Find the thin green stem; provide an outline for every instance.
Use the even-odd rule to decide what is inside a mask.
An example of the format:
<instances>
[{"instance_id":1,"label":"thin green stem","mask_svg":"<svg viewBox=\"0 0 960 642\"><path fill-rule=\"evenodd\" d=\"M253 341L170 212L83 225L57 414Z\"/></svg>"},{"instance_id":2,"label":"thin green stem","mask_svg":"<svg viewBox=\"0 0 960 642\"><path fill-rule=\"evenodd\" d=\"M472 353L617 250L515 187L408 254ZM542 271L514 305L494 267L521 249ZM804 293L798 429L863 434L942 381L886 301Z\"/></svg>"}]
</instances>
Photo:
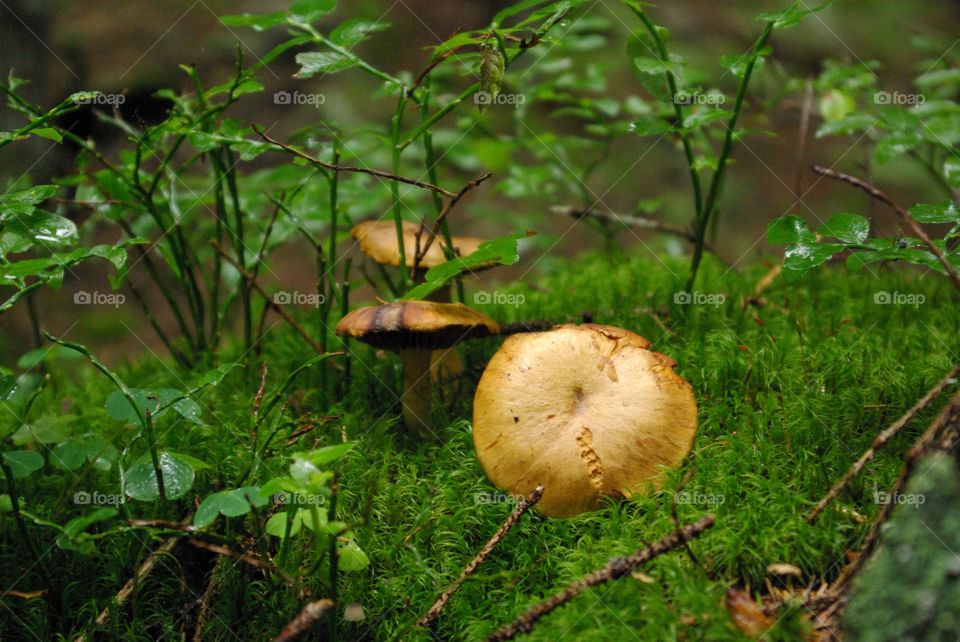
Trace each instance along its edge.
<instances>
[{"instance_id":1,"label":"thin green stem","mask_svg":"<svg viewBox=\"0 0 960 642\"><path fill-rule=\"evenodd\" d=\"M694 164L694 155L688 132L683 125L685 119L683 107L677 99L678 90L675 75L669 69L669 55L664 41L656 27L644 12L635 7L631 6L632 11L634 12L650 34L657 48L660 59L668 67L664 72L664 76L667 82L675 115L677 131L683 146L694 194L695 212L699 218L702 208L702 188L700 178Z\"/></svg>"},{"instance_id":2,"label":"thin green stem","mask_svg":"<svg viewBox=\"0 0 960 642\"><path fill-rule=\"evenodd\" d=\"M727 162L732 151L736 125L741 112L746 92L760 51L773 33L773 23L768 23L759 37L747 54L748 60L739 84L732 112L726 124L727 129L721 150L702 211L698 215L695 229L694 248L690 274L687 285L687 291L693 291L698 271L702 258L707 228L716 206L716 202L722 186Z\"/></svg>"}]
</instances>

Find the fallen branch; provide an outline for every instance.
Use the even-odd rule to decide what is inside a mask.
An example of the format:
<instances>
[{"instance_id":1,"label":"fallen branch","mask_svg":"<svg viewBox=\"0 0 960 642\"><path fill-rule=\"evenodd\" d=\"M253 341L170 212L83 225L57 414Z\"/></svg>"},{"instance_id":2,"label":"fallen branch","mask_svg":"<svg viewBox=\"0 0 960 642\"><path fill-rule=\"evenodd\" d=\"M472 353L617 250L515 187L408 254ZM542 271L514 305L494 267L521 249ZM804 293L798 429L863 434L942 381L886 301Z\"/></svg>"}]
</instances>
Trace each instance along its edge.
<instances>
[{"instance_id":1,"label":"fallen branch","mask_svg":"<svg viewBox=\"0 0 960 642\"><path fill-rule=\"evenodd\" d=\"M315 165L329 170L359 173L363 173L411 185L439 193L450 198L454 198L458 195L433 184L426 182L401 176L385 171L368 168L338 165L324 161L309 155L291 146L270 137L254 123L250 128L265 141Z\"/></svg>"},{"instance_id":2,"label":"fallen branch","mask_svg":"<svg viewBox=\"0 0 960 642\"><path fill-rule=\"evenodd\" d=\"M874 185L850 175L819 166L813 166L813 172L848 183L864 191L872 197L892 207L901 219L910 229L912 233L922 240L945 269L948 276L955 287L960 291L960 276L954 267L908 211L892 200L892 198Z\"/></svg>"},{"instance_id":3,"label":"fallen branch","mask_svg":"<svg viewBox=\"0 0 960 642\"><path fill-rule=\"evenodd\" d=\"M474 573L479 566L502 540L527 510L533 506L541 499L544 489L544 485L539 485L525 498L519 502L516 508L479 552L440 596L423 617L416 622L416 626L429 626L437 617L466 577Z\"/></svg>"},{"instance_id":4,"label":"fallen branch","mask_svg":"<svg viewBox=\"0 0 960 642\"><path fill-rule=\"evenodd\" d=\"M218 555L232 558L269 573L276 574L290 584L296 584L295 580L281 571L277 566L270 562L250 554L237 552L227 547L210 543L194 538L189 538L185 540L193 546L213 553Z\"/></svg>"},{"instance_id":5,"label":"fallen branch","mask_svg":"<svg viewBox=\"0 0 960 642\"><path fill-rule=\"evenodd\" d=\"M905 465L890 491L890 498L895 497L902 493L920 458L935 448L940 448L955 441L956 435L960 430L960 390L950 400L911 448L907 455ZM852 579L858 574L878 544L883 524L888 520L897 504L892 499L882 506L856 557L844 570L833 585L833 591L838 602L844 599Z\"/></svg>"},{"instance_id":6,"label":"fallen branch","mask_svg":"<svg viewBox=\"0 0 960 642\"><path fill-rule=\"evenodd\" d=\"M289 642L298 638L311 630L327 611L334 607L335 604L333 600L326 598L307 603L296 617L287 624L279 635L274 640L274 642Z\"/></svg>"},{"instance_id":7,"label":"fallen branch","mask_svg":"<svg viewBox=\"0 0 960 642\"><path fill-rule=\"evenodd\" d=\"M945 388L960 374L960 364L957 364L950 372L935 385L918 401L895 422L877 436L869 448L854 462L846 473L817 504L807 517L808 523L813 523L830 502L838 496L855 476L872 460L878 450L885 445L907 425L913 420L915 416L940 395Z\"/></svg>"},{"instance_id":8,"label":"fallen branch","mask_svg":"<svg viewBox=\"0 0 960 642\"><path fill-rule=\"evenodd\" d=\"M706 515L699 520L673 532L657 542L628 556L611 559L604 568L574 582L561 592L531 608L511 624L502 628L488 638L488 642L499 642L512 639L519 633L528 633L541 618L572 600L588 588L622 577L631 572L634 568L686 543L714 525L715 519L713 515Z\"/></svg>"},{"instance_id":9,"label":"fallen branch","mask_svg":"<svg viewBox=\"0 0 960 642\"><path fill-rule=\"evenodd\" d=\"M151 573L162 555L170 553L180 540L179 535L167 539L145 559L134 574L132 578L127 581L114 597L111 605L104 608L98 615L91 630L83 633L76 638L74 642L85 642L89 639L89 635L107 623L111 613L111 607L120 607L128 600L141 581Z\"/></svg>"}]
</instances>

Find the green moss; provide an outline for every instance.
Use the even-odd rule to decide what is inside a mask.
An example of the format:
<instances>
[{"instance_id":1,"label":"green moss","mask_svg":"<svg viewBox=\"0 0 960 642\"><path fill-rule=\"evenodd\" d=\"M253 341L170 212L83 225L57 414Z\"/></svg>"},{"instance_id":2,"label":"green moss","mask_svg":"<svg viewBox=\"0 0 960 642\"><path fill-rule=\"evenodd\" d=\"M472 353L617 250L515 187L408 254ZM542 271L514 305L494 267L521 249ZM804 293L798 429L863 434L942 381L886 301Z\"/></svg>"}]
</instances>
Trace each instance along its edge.
<instances>
[{"instance_id":1,"label":"green moss","mask_svg":"<svg viewBox=\"0 0 960 642\"><path fill-rule=\"evenodd\" d=\"M762 267L736 272L708 260L701 276L701 293L726 297L720 305L672 305L686 271L681 261L590 255L569 263L555 261L542 278L501 290L524 295L524 304L482 308L499 320L543 319L577 321L584 310L596 321L633 329L678 362L677 370L695 386L701 426L691 455L660 492L565 521L526 515L474 577L467 580L436 622L439 638L478 639L578 577L663 536L674 528L669 505L682 475L690 475L678 516L685 522L714 511L718 525L691 546L714 580L679 550L643 569L657 581L651 585L629 577L594 589L543 620L529 639L739 639L722 604L730 585L763 586L768 564L787 561L803 569L803 586L833 577L868 526L830 509L811 527L803 516L883 427L895 419L947 371L960 344L960 312L945 284L907 272L882 271L876 278L849 278L844 271L823 270L790 289L777 282L751 304ZM510 503L486 501L495 495L473 455L469 423L472 392L482 365L497 348L496 339L466 346L468 373L461 396L446 400L437 413L445 426L443 447L412 444L398 425L399 362L392 356L355 344L354 376L346 395L329 406L321 404L306 375L295 388L289 414L343 414L342 422L323 424L264 463L258 482L285 469L284 453L339 441L342 431L358 445L341 463L340 517L356 526L358 541L372 561L368 570L341 576L340 598L364 605L366 620L342 625L342 639L414 639L423 633L408 628L512 511ZM210 426L189 428L171 421L159 427L164 445L214 464L200 473L193 493L200 497L234 484L250 459L249 414L256 383L251 369L200 395ZM226 565L207 622L209 639L232 639L229 628L259 640L275 634L302 606L296 594L243 565ZM143 554L144 531L105 538L95 559L53 549L51 557L64 581L65 629L79 630L111 598ZM129 640L162 636L172 613L195 601L207 578L165 564L138 593L135 612L124 611L112 633ZM109 386L77 362L53 366L57 389L46 393L37 413L57 414L60 398L72 399L83 429L127 439L102 410ZM21 490L33 512L63 521L85 511L61 499L78 487L113 488L115 477L87 469L79 477L53 472L26 482ZM929 409L883 451L837 502L868 517L874 516L873 485L886 488L902 466L902 453L935 410ZM274 385L305 357L302 343L284 328L271 331L265 356ZM26 551L5 515L0 556L3 586L10 586L23 570ZM49 630L43 601L10 604L23 624L5 617L0 636L13 638L26 627ZM155 386L193 377L146 361L121 373L131 385ZM876 291L923 292L928 303L917 308L873 303ZM130 504L131 515L179 519L193 508L187 501L165 507ZM802 609L793 609L770 639L793 639L802 622ZM312 569L312 550L303 537L295 542L291 562ZM305 582L321 592L326 574L323 563ZM251 529L250 520L228 522L227 535ZM16 588L41 588L41 578L33 571ZM52 545L52 532L35 529L41 551Z\"/></svg>"}]
</instances>

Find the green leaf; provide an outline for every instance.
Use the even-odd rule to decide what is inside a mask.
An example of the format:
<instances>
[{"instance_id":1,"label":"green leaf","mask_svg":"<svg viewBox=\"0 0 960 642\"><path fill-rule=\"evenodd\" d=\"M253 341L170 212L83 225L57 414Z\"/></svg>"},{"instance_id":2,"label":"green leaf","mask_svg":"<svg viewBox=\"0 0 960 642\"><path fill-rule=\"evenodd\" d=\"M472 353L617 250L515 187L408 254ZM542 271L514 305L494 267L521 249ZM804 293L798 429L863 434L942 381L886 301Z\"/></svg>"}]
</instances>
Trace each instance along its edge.
<instances>
[{"instance_id":1,"label":"green leaf","mask_svg":"<svg viewBox=\"0 0 960 642\"><path fill-rule=\"evenodd\" d=\"M296 54L295 60L302 68L295 74L295 78L306 79L320 73L332 74L355 66L358 62L355 58L331 51L332 52L303 52Z\"/></svg>"},{"instance_id":2,"label":"green leaf","mask_svg":"<svg viewBox=\"0 0 960 642\"><path fill-rule=\"evenodd\" d=\"M683 124L684 129L693 129L712 122L726 118L729 113L722 109L704 109L685 117Z\"/></svg>"},{"instance_id":3,"label":"green leaf","mask_svg":"<svg viewBox=\"0 0 960 642\"><path fill-rule=\"evenodd\" d=\"M869 234L869 222L865 217L852 214L839 214L834 216L825 224L819 228L818 232L821 236L832 237L837 239L846 243L857 245L862 244L867 238Z\"/></svg>"},{"instance_id":4,"label":"green leaf","mask_svg":"<svg viewBox=\"0 0 960 642\"><path fill-rule=\"evenodd\" d=\"M950 186L956 189L960 189L960 159L956 156L952 156L944 162L943 170L944 176Z\"/></svg>"},{"instance_id":5,"label":"green leaf","mask_svg":"<svg viewBox=\"0 0 960 642\"><path fill-rule=\"evenodd\" d=\"M525 238L529 234L516 234L481 243L476 251L464 257L456 257L432 268L425 273L425 282L415 287L406 293L403 298L408 300L424 298L460 274L476 266L493 263L511 265L519 261L518 240Z\"/></svg>"},{"instance_id":6,"label":"green leaf","mask_svg":"<svg viewBox=\"0 0 960 642\"><path fill-rule=\"evenodd\" d=\"M937 204L919 204L909 208L909 212L915 220L921 223L931 224L950 223L960 223L960 206L955 202L951 200L947 200Z\"/></svg>"},{"instance_id":7,"label":"green leaf","mask_svg":"<svg viewBox=\"0 0 960 642\"><path fill-rule=\"evenodd\" d=\"M798 242L802 238L812 238L812 234L808 228L806 222L800 217L793 215L789 215L774 220L768 226L766 234L767 241L772 244L789 244Z\"/></svg>"},{"instance_id":8,"label":"green leaf","mask_svg":"<svg viewBox=\"0 0 960 642\"><path fill-rule=\"evenodd\" d=\"M288 517L287 513L281 512L275 514L269 518L264 527L265 532L271 535L282 539L286 534L286 526L288 521ZM299 532L303 521L299 519L299 515L295 512L290 530L290 536L296 535Z\"/></svg>"},{"instance_id":9,"label":"green leaf","mask_svg":"<svg viewBox=\"0 0 960 642\"><path fill-rule=\"evenodd\" d=\"M368 39L371 34L387 29L391 24L382 20L375 21L360 19L348 19L335 28L330 35L330 40L335 43L345 48L351 48Z\"/></svg>"},{"instance_id":10,"label":"green leaf","mask_svg":"<svg viewBox=\"0 0 960 642\"><path fill-rule=\"evenodd\" d=\"M836 89L830 89L821 96L819 102L819 111L825 122L829 123L842 120L852 113L856 110L856 103L853 97L846 92Z\"/></svg>"},{"instance_id":11,"label":"green leaf","mask_svg":"<svg viewBox=\"0 0 960 642\"><path fill-rule=\"evenodd\" d=\"M86 435L81 438L69 440L59 444L53 448L49 456L50 462L56 468L69 471L78 469L88 462L94 463L101 470L105 464L108 470L117 456L117 449L101 438L91 435Z\"/></svg>"},{"instance_id":12,"label":"green leaf","mask_svg":"<svg viewBox=\"0 0 960 642\"><path fill-rule=\"evenodd\" d=\"M341 458L349 452L353 446L351 442L323 447L309 452L306 455L310 460L314 464L318 466L324 466Z\"/></svg>"},{"instance_id":13,"label":"green leaf","mask_svg":"<svg viewBox=\"0 0 960 642\"><path fill-rule=\"evenodd\" d=\"M236 489L219 491L205 498L195 513L193 525L198 528L204 528L214 522L218 516L222 514L227 517L237 517L245 515L251 511L251 505L258 507L265 505L268 500L261 497L259 489L255 487L244 487Z\"/></svg>"},{"instance_id":14,"label":"green leaf","mask_svg":"<svg viewBox=\"0 0 960 642\"><path fill-rule=\"evenodd\" d=\"M362 549L352 539L338 546L338 569L347 572L357 572L362 571L369 566L369 559Z\"/></svg>"},{"instance_id":15,"label":"green leaf","mask_svg":"<svg viewBox=\"0 0 960 642\"><path fill-rule=\"evenodd\" d=\"M94 541L90 535L86 533L87 529L98 523L114 519L118 514L118 509L111 507L98 507L86 515L71 519L64 527L56 542L61 549L79 552L83 554L92 555L96 553L96 547Z\"/></svg>"},{"instance_id":16,"label":"green leaf","mask_svg":"<svg viewBox=\"0 0 960 642\"><path fill-rule=\"evenodd\" d=\"M59 246L73 243L77 238L77 228L73 222L62 216L41 210L34 210L28 213L13 216L5 220L5 232L11 232L23 238L38 242L43 246Z\"/></svg>"},{"instance_id":17,"label":"green leaf","mask_svg":"<svg viewBox=\"0 0 960 642\"><path fill-rule=\"evenodd\" d=\"M834 254L845 249L843 245L802 241L788 247L784 256L784 272L790 271L801 274L830 260Z\"/></svg>"},{"instance_id":18,"label":"green leaf","mask_svg":"<svg viewBox=\"0 0 960 642\"><path fill-rule=\"evenodd\" d=\"M658 58L647 56L639 56L634 58L634 66L641 72L646 74L657 75L669 72L676 76L682 74L682 66L678 63L670 61L665 61Z\"/></svg>"},{"instance_id":19,"label":"green leaf","mask_svg":"<svg viewBox=\"0 0 960 642\"><path fill-rule=\"evenodd\" d=\"M336 6L336 0L295 0L290 7L290 13L295 20L306 23L312 23L333 10Z\"/></svg>"},{"instance_id":20,"label":"green leaf","mask_svg":"<svg viewBox=\"0 0 960 642\"><path fill-rule=\"evenodd\" d=\"M190 398L185 398L183 393L174 389L162 389L152 390L131 388L127 391L137 403L134 407L120 390L113 391L108 397L106 403L107 413L113 418L134 425L141 425L137 408L145 415L148 412L155 413L152 418L156 420L166 414L167 410L171 407L185 419L195 424L203 424L201 407Z\"/></svg>"},{"instance_id":21,"label":"green leaf","mask_svg":"<svg viewBox=\"0 0 960 642\"><path fill-rule=\"evenodd\" d=\"M20 450L18 451L6 451L2 453L2 459L5 465L10 468L14 478L23 478L42 468L44 463L43 457L35 451L27 450Z\"/></svg>"},{"instance_id":22,"label":"green leaf","mask_svg":"<svg viewBox=\"0 0 960 642\"><path fill-rule=\"evenodd\" d=\"M828 136L849 135L866 131L875 125L877 121L876 118L867 114L852 114L841 119L824 123L816 132L816 138L823 138Z\"/></svg>"},{"instance_id":23,"label":"green leaf","mask_svg":"<svg viewBox=\"0 0 960 642\"><path fill-rule=\"evenodd\" d=\"M37 128L30 131L32 135L38 136L58 143L62 143L62 136L59 131L53 128Z\"/></svg>"},{"instance_id":24,"label":"green leaf","mask_svg":"<svg viewBox=\"0 0 960 642\"><path fill-rule=\"evenodd\" d=\"M640 136L660 136L670 132L673 128L670 122L665 119L652 116L646 116L634 121L630 126L628 130Z\"/></svg>"},{"instance_id":25,"label":"green leaf","mask_svg":"<svg viewBox=\"0 0 960 642\"><path fill-rule=\"evenodd\" d=\"M170 500L178 499L186 494L192 486L195 478L194 470L189 464L175 456L162 451L159 456L159 462L162 473L166 498ZM159 488L154 468L151 459L146 460L136 464L126 472L124 492L130 497L139 501L156 501L159 497Z\"/></svg>"},{"instance_id":26,"label":"green leaf","mask_svg":"<svg viewBox=\"0 0 960 642\"><path fill-rule=\"evenodd\" d=\"M797 25L801 20L810 15L816 13L825 9L831 5L834 0L831 0L818 6L811 8L804 2L796 2L787 9L780 12L762 13L755 16L758 20L769 22L774 30L791 28Z\"/></svg>"},{"instance_id":27,"label":"green leaf","mask_svg":"<svg viewBox=\"0 0 960 642\"><path fill-rule=\"evenodd\" d=\"M256 31L262 31L286 22L286 13L282 12L276 12L269 14L252 14L248 13L224 16L219 19L227 26L246 27L252 28Z\"/></svg>"},{"instance_id":28,"label":"green leaf","mask_svg":"<svg viewBox=\"0 0 960 642\"><path fill-rule=\"evenodd\" d=\"M892 158L906 153L913 149L923 141L915 134L911 132L895 132L890 135L880 140L876 146L874 154L878 163L884 163Z\"/></svg>"}]
</instances>

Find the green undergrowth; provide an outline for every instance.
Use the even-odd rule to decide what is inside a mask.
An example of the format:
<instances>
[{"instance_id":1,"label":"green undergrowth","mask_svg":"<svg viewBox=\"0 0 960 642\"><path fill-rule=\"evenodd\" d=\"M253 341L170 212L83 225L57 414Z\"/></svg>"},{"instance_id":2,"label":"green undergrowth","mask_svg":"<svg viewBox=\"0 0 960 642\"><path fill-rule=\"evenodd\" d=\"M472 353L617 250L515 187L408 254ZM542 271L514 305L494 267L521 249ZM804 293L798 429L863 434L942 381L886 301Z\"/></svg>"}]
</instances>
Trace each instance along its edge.
<instances>
[{"instance_id":1,"label":"green undergrowth","mask_svg":"<svg viewBox=\"0 0 960 642\"><path fill-rule=\"evenodd\" d=\"M795 586L804 587L834 577L877 513L873 491L887 489L901 468L903 454L937 409L929 408L883 450L814 526L803 516L884 426L892 422L950 368L960 347L960 309L941 277L883 267L873 276L850 276L841 267L808 274L799 285L787 287L779 280L755 297L754 290L766 271L762 265L735 271L706 260L694 298L710 304L678 305L673 303L685 280L684 262L589 254L571 262L552 261L543 275L495 291L514 295L512 304L476 306L502 322L539 319L573 323L588 311L595 322L624 326L652 340L654 348L677 360L677 371L691 382L698 398L700 427L692 453L659 494L611 503L601 510L564 521L527 515L453 598L436 622L439 639L479 639L576 578L664 536L674 528L670 505L679 487L677 513L683 523L714 512L718 524L691 545L698 562L679 549L642 568L645 577L627 577L591 590L540 622L529 640L710 640L739 638L724 608L724 594L733 585L763 593L770 563L790 563L803 571ZM356 623L341 622L341 639L430 639L412 625L514 508L486 480L471 448L470 411L474 383L499 342L490 338L466 346L467 376L437 411L445 442L442 446L412 443L398 424L399 363L395 356L352 343L352 378L346 395L332 404L321 403L308 373L290 391L289 415L342 416L319 426L265 462L254 484L286 470L284 453L341 442L344 434L356 447L334 466L340 473L338 516L352 526L371 563L365 571L340 574L339 601L361 603L366 618ZM184 622L192 623L212 571L219 581L206 618L205 639L268 639L300 610L302 598L241 563L211 564L207 555L182 544L140 587L132 604L115 615L103 632L119 639L140 640L177 637ZM70 622L52 622L45 600L6 600L0 638L23 640L27 629L45 638L55 636L54 626L76 633L95 617L164 534L138 529L97 540L95 553L85 555L52 548L53 532L31 525L35 543L65 586L61 598ZM250 458L249 418L259 367L234 370L223 384L199 394L206 425L169 422L158 427L164 447L207 461L189 497L162 507L144 503L127 504L130 515L181 519L195 509L194 500L236 485ZM111 385L82 361L53 361L49 366L52 383L30 417L35 425L60 422L71 435L92 432L120 442L123 429L103 411ZM33 476L19 488L28 511L65 521L90 509L70 502L77 490L115 492L116 476L88 468L79 472ZM9 515L3 513L2 584L28 590L44 588ZM303 343L284 326L269 332L264 356L273 386L307 358ZM197 376L148 358L118 369L130 386L182 386ZM231 538L262 533L249 517L218 521L213 528ZM801 612L787 612L766 639L796 639ZM876 303L883 292L924 295L920 305ZM292 543L310 567L309 539L301 536ZM491 291L495 285L467 282L467 292ZM275 556L278 541L271 537L261 543Z\"/></svg>"}]
</instances>

